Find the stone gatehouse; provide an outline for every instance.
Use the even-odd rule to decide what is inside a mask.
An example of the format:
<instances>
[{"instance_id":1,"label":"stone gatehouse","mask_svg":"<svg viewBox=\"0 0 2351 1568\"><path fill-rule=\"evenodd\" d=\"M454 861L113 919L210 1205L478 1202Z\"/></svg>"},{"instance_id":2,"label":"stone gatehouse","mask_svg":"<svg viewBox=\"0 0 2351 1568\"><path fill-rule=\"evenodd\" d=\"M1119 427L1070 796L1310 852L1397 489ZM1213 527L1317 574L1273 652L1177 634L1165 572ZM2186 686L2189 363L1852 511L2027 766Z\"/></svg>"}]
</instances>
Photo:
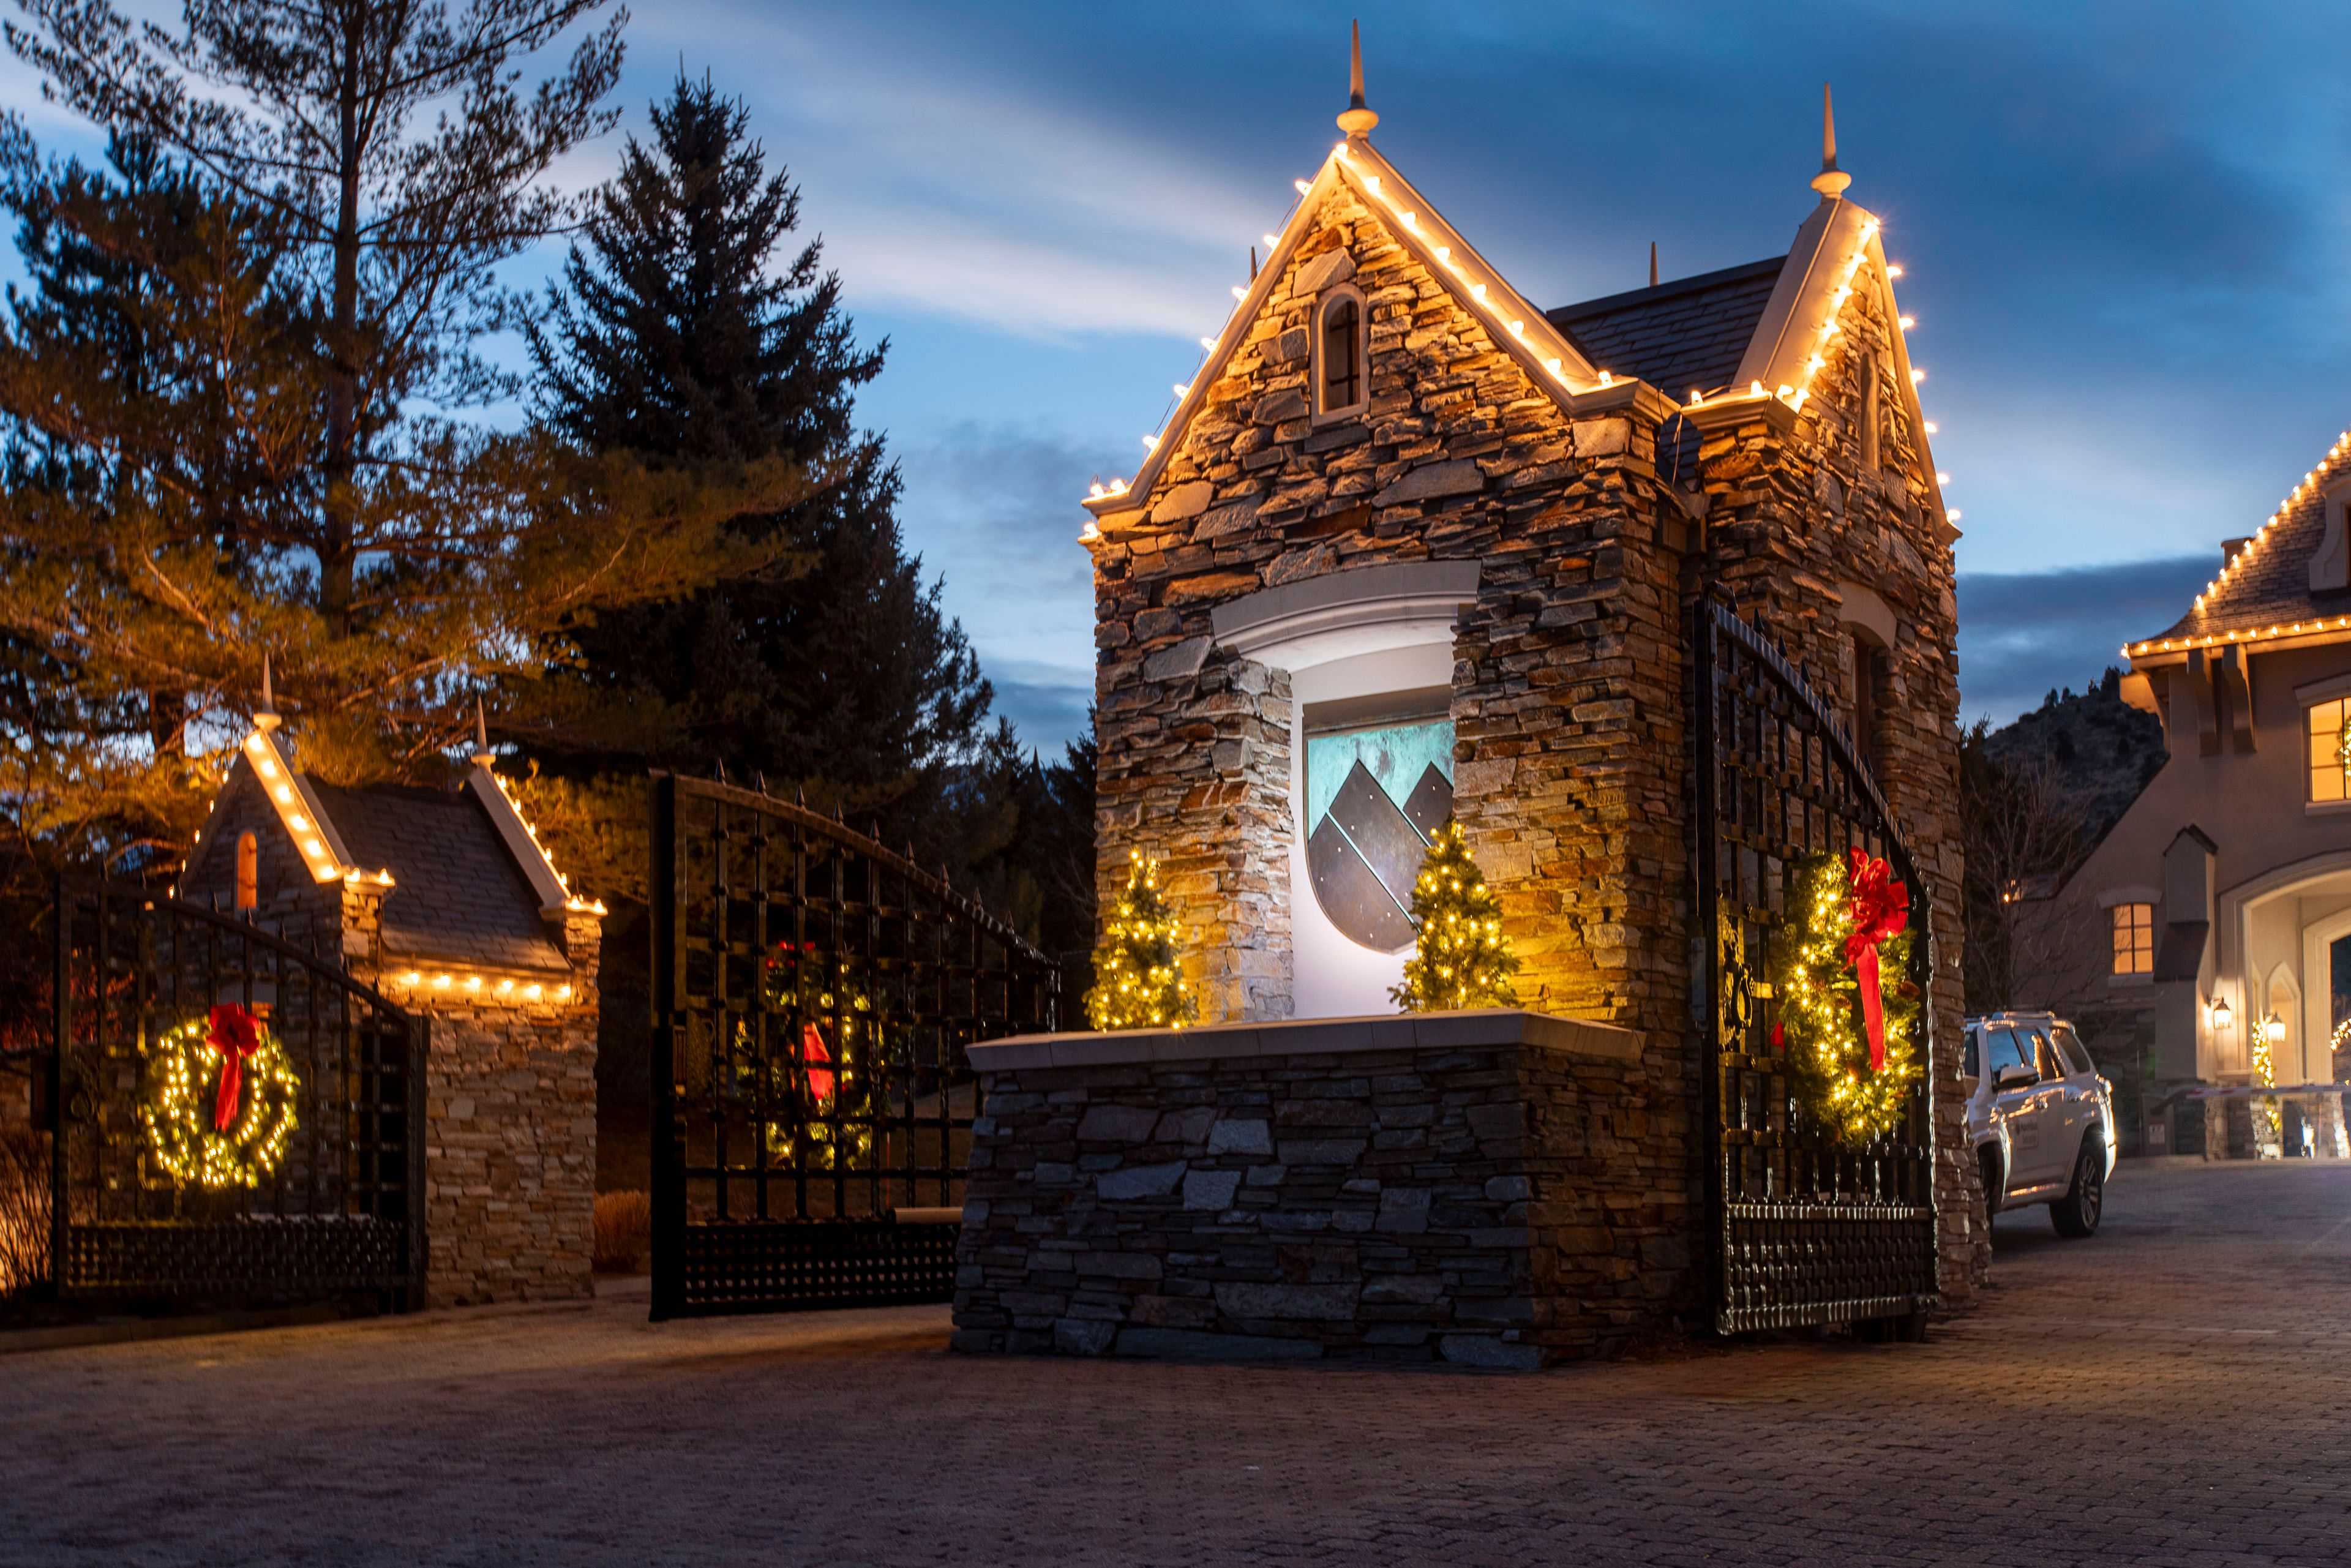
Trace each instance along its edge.
<instances>
[{"instance_id":1,"label":"stone gatehouse","mask_svg":"<svg viewBox=\"0 0 2351 1568\"><path fill-rule=\"evenodd\" d=\"M1646 1168L1677 1170L1664 1228L1686 1230L1699 1203L1699 1051L1693 1036L1692 798L1685 607L1701 595L1726 598L1834 702L1932 887L1939 1268L1945 1300L1964 1298L1989 1254L1959 1117L1960 863L1953 552L1958 513L1945 507L1880 220L1849 198L1825 115L1823 165L1788 247L1753 263L1547 310L1520 293L1374 144L1360 87L1342 130L1134 477L1107 482L1085 501L1098 606L1099 875L1105 898L1123 886L1132 849L1161 856L1206 1023L1262 1024L1386 1013L1410 933L1397 919L1428 831L1454 813L1503 906L1525 1008L1621 1029L1637 1041L1608 1116L1608 1137ZM1698 1287L1687 1253L1649 1251L1649 1267L1682 1301Z\"/></svg>"},{"instance_id":2,"label":"stone gatehouse","mask_svg":"<svg viewBox=\"0 0 2351 1568\"><path fill-rule=\"evenodd\" d=\"M347 971L427 1020L425 1170L428 1305L444 1306L591 1294L600 945L603 905L571 894L496 776L485 740L457 789L337 786L306 775L266 698L223 785L174 893L183 899L236 910L316 953L340 956Z\"/></svg>"}]
</instances>

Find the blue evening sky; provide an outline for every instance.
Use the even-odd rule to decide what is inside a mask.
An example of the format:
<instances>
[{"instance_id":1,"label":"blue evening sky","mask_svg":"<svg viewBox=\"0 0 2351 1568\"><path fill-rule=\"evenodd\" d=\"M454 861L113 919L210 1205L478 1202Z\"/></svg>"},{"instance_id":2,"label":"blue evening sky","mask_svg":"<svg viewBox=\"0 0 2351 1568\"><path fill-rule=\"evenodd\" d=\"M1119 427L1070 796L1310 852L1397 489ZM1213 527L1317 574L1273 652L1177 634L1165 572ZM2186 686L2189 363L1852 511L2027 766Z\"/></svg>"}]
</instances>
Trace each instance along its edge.
<instances>
[{"instance_id":1,"label":"blue evening sky","mask_svg":"<svg viewBox=\"0 0 2351 1568\"><path fill-rule=\"evenodd\" d=\"M1527 296L1554 305L1639 285L1655 239L1669 278L1781 253L1814 199L1820 82L1833 80L1851 196L1884 216L1943 466L1967 536L1960 545L1964 716L2005 720L2054 686L2092 683L2124 638L2166 626L2217 564L2220 538L2250 531L2351 419L2331 394L2351 367L2346 99L2334 75L2346 18L2334 5L2161 4L1719 4L1111 5L1029 0L954 5L699 2L639 6L623 100L633 130L680 64L746 99L772 160L788 164L863 337L891 339L890 366L860 405L904 465L904 522L1026 739L1050 749L1081 725L1092 685L1090 585L1076 501L1093 475L1132 474L1168 399L1223 319L1252 242L1277 225L1336 134L1349 16L1362 15L1376 143ZM611 167L617 134L564 172L590 179ZM0 89L25 106L26 78L11 60Z\"/></svg>"}]
</instances>

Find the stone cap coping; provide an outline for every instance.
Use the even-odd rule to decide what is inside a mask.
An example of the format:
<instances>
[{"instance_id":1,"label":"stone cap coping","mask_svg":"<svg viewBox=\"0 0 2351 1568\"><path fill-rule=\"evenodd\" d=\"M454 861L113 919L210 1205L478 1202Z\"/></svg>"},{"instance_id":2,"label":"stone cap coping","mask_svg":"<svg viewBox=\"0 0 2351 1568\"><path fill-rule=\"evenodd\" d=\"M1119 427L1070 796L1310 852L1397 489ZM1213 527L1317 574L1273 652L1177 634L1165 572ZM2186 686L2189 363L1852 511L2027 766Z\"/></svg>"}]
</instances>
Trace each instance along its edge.
<instances>
[{"instance_id":1,"label":"stone cap coping","mask_svg":"<svg viewBox=\"0 0 2351 1568\"><path fill-rule=\"evenodd\" d=\"M1614 1025L1509 1009L1438 1012L1207 1026L1172 1030L1054 1033L1015 1037L971 1046L967 1054L975 1070L982 1072L1051 1067L1080 1067L1508 1045L1521 1045L1632 1062L1641 1058L1642 1034Z\"/></svg>"}]
</instances>

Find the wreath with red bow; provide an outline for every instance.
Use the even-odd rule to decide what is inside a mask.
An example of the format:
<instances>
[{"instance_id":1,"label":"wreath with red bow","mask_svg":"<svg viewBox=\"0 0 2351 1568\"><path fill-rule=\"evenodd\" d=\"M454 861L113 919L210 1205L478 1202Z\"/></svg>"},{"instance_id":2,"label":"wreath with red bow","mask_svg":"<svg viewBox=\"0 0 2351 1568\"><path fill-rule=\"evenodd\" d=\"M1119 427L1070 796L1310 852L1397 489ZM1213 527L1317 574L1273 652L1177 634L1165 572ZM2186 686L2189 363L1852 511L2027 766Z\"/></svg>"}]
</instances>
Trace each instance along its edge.
<instances>
[{"instance_id":1,"label":"wreath with red bow","mask_svg":"<svg viewBox=\"0 0 2351 1568\"><path fill-rule=\"evenodd\" d=\"M255 1187L275 1171L298 1124L298 1076L264 1020L242 1006L225 1003L158 1036L148 1051L146 1091L138 1112L149 1153L156 1165L179 1183L212 1188Z\"/></svg>"},{"instance_id":2,"label":"wreath with red bow","mask_svg":"<svg viewBox=\"0 0 2351 1568\"><path fill-rule=\"evenodd\" d=\"M1780 1007L1771 1041L1786 1050L1806 1108L1840 1134L1853 1142L1868 1142L1900 1125L1922 1070L1916 1047L1921 993L1910 977L1909 893L1885 861L1855 847L1842 856L1822 855L1797 862L1792 872L1791 925L1783 934L1773 985Z\"/></svg>"}]
</instances>

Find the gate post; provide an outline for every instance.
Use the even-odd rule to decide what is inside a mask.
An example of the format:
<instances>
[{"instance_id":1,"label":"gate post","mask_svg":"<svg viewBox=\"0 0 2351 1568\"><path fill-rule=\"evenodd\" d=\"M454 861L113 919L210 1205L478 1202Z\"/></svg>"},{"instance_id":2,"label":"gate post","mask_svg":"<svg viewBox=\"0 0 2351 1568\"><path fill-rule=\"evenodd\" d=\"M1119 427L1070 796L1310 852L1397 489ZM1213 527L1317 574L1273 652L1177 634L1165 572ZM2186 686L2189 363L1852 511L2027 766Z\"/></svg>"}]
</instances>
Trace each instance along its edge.
<instances>
[{"instance_id":1,"label":"gate post","mask_svg":"<svg viewBox=\"0 0 2351 1568\"><path fill-rule=\"evenodd\" d=\"M54 932L52 1046L46 1075L52 1147L50 1266L52 1292L64 1294L68 1229L68 1110L66 1101L64 1062L70 1037L71 1015L69 985L72 912L67 878L61 871L54 877ZM101 984L99 1005L104 1006Z\"/></svg>"},{"instance_id":2,"label":"gate post","mask_svg":"<svg viewBox=\"0 0 2351 1568\"><path fill-rule=\"evenodd\" d=\"M407 1033L408 1065L405 1076L407 1113L406 1189L410 1282L404 1293L402 1311L420 1311L428 1305L427 1288L429 1263L426 1145L428 1134L428 1082L431 1040L431 1020L422 1013L410 1017Z\"/></svg>"},{"instance_id":3,"label":"gate post","mask_svg":"<svg viewBox=\"0 0 2351 1568\"><path fill-rule=\"evenodd\" d=\"M1714 1037L1721 1015L1719 990L1722 956L1716 817L1719 807L1716 747L1715 619L1713 602L1703 592L1688 605L1693 798L1689 834L1695 877L1691 921L1693 940L1698 944L1689 1006L1699 1067L1699 1134L1692 1143L1705 1162L1703 1186L1705 1238L1700 1272L1705 1292L1704 1329L1715 1331L1724 1298L1724 1255L1729 1240L1719 1131L1721 1125L1721 1075Z\"/></svg>"},{"instance_id":4,"label":"gate post","mask_svg":"<svg viewBox=\"0 0 2351 1568\"><path fill-rule=\"evenodd\" d=\"M651 1289L650 1321L660 1322L674 1316L682 1303L684 1198L682 1155L677 1138L675 1094L677 993L677 922L679 915L676 778L673 773L655 773L651 781L650 901L651 981L650 1205Z\"/></svg>"}]
</instances>

